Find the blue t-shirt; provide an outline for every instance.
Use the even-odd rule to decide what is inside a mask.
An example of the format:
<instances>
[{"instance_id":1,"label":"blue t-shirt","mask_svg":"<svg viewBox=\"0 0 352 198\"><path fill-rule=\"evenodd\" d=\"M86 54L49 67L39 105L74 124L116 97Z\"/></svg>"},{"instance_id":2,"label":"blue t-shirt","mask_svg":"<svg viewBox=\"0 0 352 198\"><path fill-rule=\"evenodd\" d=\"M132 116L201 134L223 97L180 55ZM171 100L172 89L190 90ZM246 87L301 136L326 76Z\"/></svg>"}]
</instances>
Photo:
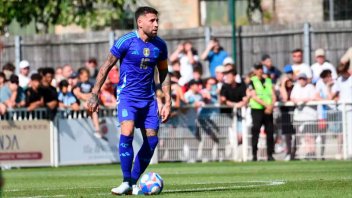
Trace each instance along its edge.
<instances>
[{"instance_id":1,"label":"blue t-shirt","mask_svg":"<svg viewBox=\"0 0 352 198\"><path fill-rule=\"evenodd\" d=\"M120 79L117 90L117 99L128 99L140 101L143 100L154 100L155 91L154 78L154 69L158 62L167 59L167 47L165 42L157 36L146 42L140 39L137 31L133 31L119 38L114 44L110 51L116 58L120 59Z\"/></svg>"},{"instance_id":2,"label":"blue t-shirt","mask_svg":"<svg viewBox=\"0 0 352 198\"><path fill-rule=\"evenodd\" d=\"M209 61L209 67L210 73L212 77L215 77L215 70L217 66L222 65L225 58L228 57L228 53L226 51L222 50L217 53L210 51L207 57L207 58Z\"/></svg>"},{"instance_id":3,"label":"blue t-shirt","mask_svg":"<svg viewBox=\"0 0 352 198\"><path fill-rule=\"evenodd\" d=\"M72 92L68 92L65 94L64 94L61 92L59 92L58 97L58 101L63 103L63 104L67 106L71 106L73 104L77 102L77 100L75 96L74 96Z\"/></svg>"}]
</instances>

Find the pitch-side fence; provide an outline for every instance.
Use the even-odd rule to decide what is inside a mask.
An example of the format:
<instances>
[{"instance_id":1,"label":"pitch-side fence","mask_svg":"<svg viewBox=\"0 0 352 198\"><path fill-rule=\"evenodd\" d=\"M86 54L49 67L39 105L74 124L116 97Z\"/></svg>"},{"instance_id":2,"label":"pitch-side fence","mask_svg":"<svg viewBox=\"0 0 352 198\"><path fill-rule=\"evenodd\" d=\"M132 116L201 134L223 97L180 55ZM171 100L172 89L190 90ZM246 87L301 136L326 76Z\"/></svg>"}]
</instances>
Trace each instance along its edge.
<instances>
[{"instance_id":1,"label":"pitch-side fence","mask_svg":"<svg viewBox=\"0 0 352 198\"><path fill-rule=\"evenodd\" d=\"M116 119L116 109L101 109L99 113L99 128L104 135L103 139L96 137L94 127L87 111L83 110L74 112L69 110L58 110L54 120L49 120L50 114L46 109L40 109L30 113L24 109L15 109L0 117L0 165L5 166L53 166L83 164L93 164L119 162L118 147L120 128ZM195 162L220 161L226 160L237 161L248 161L252 159L251 132L251 117L249 108L233 109L216 106L206 106L201 108L187 107L173 110L172 115L168 123L161 125L159 132L159 144L152 161L153 163L171 161ZM276 149L275 158L280 159L289 159L285 155L288 149L286 145L290 145L291 154L296 159L350 159L352 155L352 104L342 104L329 101L325 102L311 102L306 104L278 103L274 112L276 144L285 149ZM263 127L259 136L257 156L259 160L266 160L266 134ZM133 145L138 150L144 139L137 129ZM284 139L289 138L290 142Z\"/></svg>"}]
</instances>

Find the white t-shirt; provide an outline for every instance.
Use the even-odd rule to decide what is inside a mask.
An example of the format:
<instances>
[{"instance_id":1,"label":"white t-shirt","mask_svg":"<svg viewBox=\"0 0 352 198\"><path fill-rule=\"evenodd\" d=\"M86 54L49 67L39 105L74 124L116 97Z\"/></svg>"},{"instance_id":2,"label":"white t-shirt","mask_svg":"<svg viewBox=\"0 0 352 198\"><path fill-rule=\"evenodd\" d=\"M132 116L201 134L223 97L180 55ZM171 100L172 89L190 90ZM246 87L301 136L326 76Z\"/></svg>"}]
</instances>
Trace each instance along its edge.
<instances>
[{"instance_id":1,"label":"white t-shirt","mask_svg":"<svg viewBox=\"0 0 352 198\"><path fill-rule=\"evenodd\" d=\"M340 75L337 80L333 87L332 88L333 93L339 93L339 102L344 102L351 103L352 101L352 76L351 76L347 79L343 79Z\"/></svg>"},{"instance_id":2,"label":"white t-shirt","mask_svg":"<svg viewBox=\"0 0 352 198\"><path fill-rule=\"evenodd\" d=\"M179 80L179 85L182 86L189 82L189 81L193 79L193 66L190 62L186 54L181 53L180 55L179 53L180 69L180 74L181 76ZM199 61L199 57L196 55L195 55L192 57L196 60L194 61Z\"/></svg>"},{"instance_id":3,"label":"white t-shirt","mask_svg":"<svg viewBox=\"0 0 352 198\"><path fill-rule=\"evenodd\" d=\"M307 64L303 63L299 64L293 64L292 67L293 72L295 76L297 76L302 73L307 74L305 75L309 78L312 78L312 72L310 68Z\"/></svg>"},{"instance_id":4,"label":"white t-shirt","mask_svg":"<svg viewBox=\"0 0 352 198\"><path fill-rule=\"evenodd\" d=\"M308 84L304 87L303 87L298 83L296 83L293 88L292 92L291 93L291 99L309 99L313 100L315 97L316 92L315 88L312 84ZM296 121L301 121L316 120L318 117L317 111L315 106L311 106L306 105L295 108L293 119Z\"/></svg>"},{"instance_id":5,"label":"white t-shirt","mask_svg":"<svg viewBox=\"0 0 352 198\"><path fill-rule=\"evenodd\" d=\"M23 88L24 89L26 89L27 88L30 81L30 78L25 76L21 74L18 75L19 79L19 86Z\"/></svg>"},{"instance_id":6,"label":"white t-shirt","mask_svg":"<svg viewBox=\"0 0 352 198\"><path fill-rule=\"evenodd\" d=\"M318 63L314 63L311 67L311 68L313 75L313 82L317 82L320 77L320 75L323 70L327 70L327 69L331 71L332 73L332 77L335 81L337 79L337 75L335 67L330 63L328 62L324 62L322 65Z\"/></svg>"}]
</instances>

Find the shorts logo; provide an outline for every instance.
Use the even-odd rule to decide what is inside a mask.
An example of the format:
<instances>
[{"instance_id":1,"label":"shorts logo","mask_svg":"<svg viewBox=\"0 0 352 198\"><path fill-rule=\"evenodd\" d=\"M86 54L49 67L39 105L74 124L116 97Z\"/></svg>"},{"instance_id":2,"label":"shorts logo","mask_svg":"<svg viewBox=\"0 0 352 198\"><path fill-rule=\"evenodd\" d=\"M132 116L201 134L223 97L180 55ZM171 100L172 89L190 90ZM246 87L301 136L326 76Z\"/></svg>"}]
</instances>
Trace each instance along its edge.
<instances>
[{"instance_id":1,"label":"shorts logo","mask_svg":"<svg viewBox=\"0 0 352 198\"><path fill-rule=\"evenodd\" d=\"M144 48L143 51L143 55L147 57L150 55L150 49L148 48Z\"/></svg>"},{"instance_id":2,"label":"shorts logo","mask_svg":"<svg viewBox=\"0 0 352 198\"><path fill-rule=\"evenodd\" d=\"M128 111L125 109L123 109L122 112L122 117L127 117L128 115Z\"/></svg>"}]
</instances>

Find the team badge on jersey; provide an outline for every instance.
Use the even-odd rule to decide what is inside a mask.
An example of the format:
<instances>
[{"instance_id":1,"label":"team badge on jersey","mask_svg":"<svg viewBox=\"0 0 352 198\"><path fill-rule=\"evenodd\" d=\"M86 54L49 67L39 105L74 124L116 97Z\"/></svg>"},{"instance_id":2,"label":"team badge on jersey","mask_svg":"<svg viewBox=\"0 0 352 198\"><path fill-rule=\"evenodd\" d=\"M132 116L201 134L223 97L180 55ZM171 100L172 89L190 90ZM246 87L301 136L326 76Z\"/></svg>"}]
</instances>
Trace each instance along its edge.
<instances>
[{"instance_id":1,"label":"team badge on jersey","mask_svg":"<svg viewBox=\"0 0 352 198\"><path fill-rule=\"evenodd\" d=\"M150 49L148 48L144 48L143 51L144 56L148 57L150 54Z\"/></svg>"}]
</instances>

